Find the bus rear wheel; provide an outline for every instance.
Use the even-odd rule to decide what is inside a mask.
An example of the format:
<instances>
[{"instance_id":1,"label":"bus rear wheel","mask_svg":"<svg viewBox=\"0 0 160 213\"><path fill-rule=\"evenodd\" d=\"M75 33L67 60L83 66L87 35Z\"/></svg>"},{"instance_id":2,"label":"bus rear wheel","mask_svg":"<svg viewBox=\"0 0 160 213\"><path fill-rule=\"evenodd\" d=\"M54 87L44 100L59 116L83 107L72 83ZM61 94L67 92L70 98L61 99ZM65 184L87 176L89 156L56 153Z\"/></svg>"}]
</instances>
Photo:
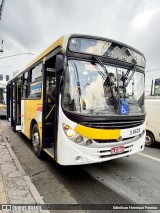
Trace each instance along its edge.
<instances>
[{"instance_id":1,"label":"bus rear wheel","mask_svg":"<svg viewBox=\"0 0 160 213\"><path fill-rule=\"evenodd\" d=\"M32 144L35 155L40 158L42 155L42 150L40 144L40 137L39 130L37 124L34 124L33 128L32 129Z\"/></svg>"},{"instance_id":2,"label":"bus rear wheel","mask_svg":"<svg viewBox=\"0 0 160 213\"><path fill-rule=\"evenodd\" d=\"M153 134L147 131L146 134L145 142L145 146L150 147L151 147L155 144L155 140Z\"/></svg>"}]
</instances>

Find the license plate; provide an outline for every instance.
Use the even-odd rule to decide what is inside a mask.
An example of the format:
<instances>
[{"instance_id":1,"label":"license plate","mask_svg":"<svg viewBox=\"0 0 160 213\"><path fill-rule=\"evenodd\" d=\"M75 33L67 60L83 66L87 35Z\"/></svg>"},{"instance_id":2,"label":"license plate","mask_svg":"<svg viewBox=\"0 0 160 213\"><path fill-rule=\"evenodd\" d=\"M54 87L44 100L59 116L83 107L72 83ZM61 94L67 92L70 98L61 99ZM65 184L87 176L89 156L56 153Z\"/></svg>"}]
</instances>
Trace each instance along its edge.
<instances>
[{"instance_id":1,"label":"license plate","mask_svg":"<svg viewBox=\"0 0 160 213\"><path fill-rule=\"evenodd\" d=\"M116 154L124 152L124 146L121 146L117 147L111 148L111 154Z\"/></svg>"}]
</instances>

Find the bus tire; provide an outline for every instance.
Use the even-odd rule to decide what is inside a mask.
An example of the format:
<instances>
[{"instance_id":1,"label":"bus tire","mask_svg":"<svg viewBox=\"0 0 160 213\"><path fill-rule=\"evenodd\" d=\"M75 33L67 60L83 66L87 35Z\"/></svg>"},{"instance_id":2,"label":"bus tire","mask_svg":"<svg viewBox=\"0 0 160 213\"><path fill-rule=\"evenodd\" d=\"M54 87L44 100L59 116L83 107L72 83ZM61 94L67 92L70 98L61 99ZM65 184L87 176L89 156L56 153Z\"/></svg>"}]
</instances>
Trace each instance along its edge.
<instances>
[{"instance_id":1,"label":"bus tire","mask_svg":"<svg viewBox=\"0 0 160 213\"><path fill-rule=\"evenodd\" d=\"M40 144L40 136L38 126L37 124L34 124L32 130L32 135L31 139L33 148L35 154L38 158L42 157L42 150Z\"/></svg>"},{"instance_id":2,"label":"bus tire","mask_svg":"<svg viewBox=\"0 0 160 213\"><path fill-rule=\"evenodd\" d=\"M147 131L146 134L145 142L145 146L150 147L151 147L155 144L155 140L153 134L151 132Z\"/></svg>"}]
</instances>

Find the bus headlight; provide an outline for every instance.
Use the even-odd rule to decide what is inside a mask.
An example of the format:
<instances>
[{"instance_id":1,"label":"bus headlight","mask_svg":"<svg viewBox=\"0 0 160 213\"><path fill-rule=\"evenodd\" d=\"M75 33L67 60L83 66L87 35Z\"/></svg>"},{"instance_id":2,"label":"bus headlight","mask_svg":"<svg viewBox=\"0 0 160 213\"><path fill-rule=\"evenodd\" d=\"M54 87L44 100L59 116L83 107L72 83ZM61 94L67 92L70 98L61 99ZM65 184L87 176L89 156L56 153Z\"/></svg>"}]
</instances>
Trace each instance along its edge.
<instances>
[{"instance_id":1,"label":"bus headlight","mask_svg":"<svg viewBox=\"0 0 160 213\"><path fill-rule=\"evenodd\" d=\"M67 137L70 139L74 142L78 144L81 144L79 143L83 142L84 139L83 136L80 135L72 129L69 125L63 124L63 129Z\"/></svg>"},{"instance_id":2,"label":"bus headlight","mask_svg":"<svg viewBox=\"0 0 160 213\"><path fill-rule=\"evenodd\" d=\"M74 137L75 135L75 131L72 129L68 129L67 132L67 136L70 137Z\"/></svg>"},{"instance_id":3,"label":"bus headlight","mask_svg":"<svg viewBox=\"0 0 160 213\"><path fill-rule=\"evenodd\" d=\"M65 133L69 138L73 138L75 136L75 132L72 128L65 124L63 124L63 128Z\"/></svg>"},{"instance_id":4,"label":"bus headlight","mask_svg":"<svg viewBox=\"0 0 160 213\"><path fill-rule=\"evenodd\" d=\"M87 138L86 138L75 131L68 125L63 123L62 125L65 135L72 141L77 144L84 146L88 146L92 144L93 143L91 139Z\"/></svg>"},{"instance_id":5,"label":"bus headlight","mask_svg":"<svg viewBox=\"0 0 160 213\"><path fill-rule=\"evenodd\" d=\"M92 140L90 139L89 138L86 142L87 147L88 146L92 144Z\"/></svg>"},{"instance_id":6,"label":"bus headlight","mask_svg":"<svg viewBox=\"0 0 160 213\"><path fill-rule=\"evenodd\" d=\"M83 141L83 137L80 135L78 135L75 139L76 144L77 143L81 143Z\"/></svg>"}]
</instances>

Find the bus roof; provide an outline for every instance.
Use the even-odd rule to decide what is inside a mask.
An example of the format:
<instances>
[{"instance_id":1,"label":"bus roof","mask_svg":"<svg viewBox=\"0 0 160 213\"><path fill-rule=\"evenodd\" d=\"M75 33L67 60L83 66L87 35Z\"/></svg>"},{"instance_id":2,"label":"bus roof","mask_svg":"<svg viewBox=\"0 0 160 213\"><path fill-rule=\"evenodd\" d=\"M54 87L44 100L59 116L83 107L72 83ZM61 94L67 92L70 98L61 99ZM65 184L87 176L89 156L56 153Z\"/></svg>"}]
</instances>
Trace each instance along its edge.
<instances>
[{"instance_id":1,"label":"bus roof","mask_svg":"<svg viewBox=\"0 0 160 213\"><path fill-rule=\"evenodd\" d=\"M65 36L63 36L58 39L54 42L46 49L39 55L29 63L26 67L26 69L18 71L9 81L9 82L14 79L14 78L18 76L22 73L27 69L36 63L41 60L48 54L57 47L60 46L61 46L63 49L65 45L65 41L67 37L67 35Z\"/></svg>"},{"instance_id":2,"label":"bus roof","mask_svg":"<svg viewBox=\"0 0 160 213\"><path fill-rule=\"evenodd\" d=\"M99 40L106 40L110 42L116 43L129 48L135 51L144 57L145 57L144 54L135 48L125 43L123 43L119 41L115 40L105 37L96 36L83 34L71 34L67 36L70 37L79 37L90 38L91 40L91 38Z\"/></svg>"},{"instance_id":3,"label":"bus roof","mask_svg":"<svg viewBox=\"0 0 160 213\"><path fill-rule=\"evenodd\" d=\"M61 37L50 45L50 46L39 55L28 64L27 67L28 68L37 62L42 59L53 50L58 46L62 46L63 49L64 46L65 36L63 36Z\"/></svg>"},{"instance_id":4,"label":"bus roof","mask_svg":"<svg viewBox=\"0 0 160 213\"><path fill-rule=\"evenodd\" d=\"M42 59L53 50L57 47L60 46L63 48L67 47L66 46L66 42L67 42L69 37L81 37L97 39L101 40L105 40L119 44L120 44L129 48L135 51L140 54L144 57L143 53L142 53L136 49L128 45L118 41L107 38L90 35L80 34L67 34L69 35L64 35L51 44L50 46L34 59L28 64L26 68L28 68L37 62Z\"/></svg>"},{"instance_id":5,"label":"bus roof","mask_svg":"<svg viewBox=\"0 0 160 213\"><path fill-rule=\"evenodd\" d=\"M67 47L67 42L70 37L78 37L91 38L89 39L93 38L94 39L105 40L119 44L124 45L124 46L129 48L135 51L140 54L145 58L143 54L144 53L142 53L136 49L126 44L122 43L118 41L103 37L96 36L83 34L66 34L68 35L64 35L58 39L54 42L46 49L39 55L34 59L27 65L25 70L27 69L36 63L41 60L56 48L56 47L61 46L64 51L65 51L66 45ZM21 74L24 70L23 71L19 71L16 75L11 78L9 82L17 76Z\"/></svg>"}]
</instances>

